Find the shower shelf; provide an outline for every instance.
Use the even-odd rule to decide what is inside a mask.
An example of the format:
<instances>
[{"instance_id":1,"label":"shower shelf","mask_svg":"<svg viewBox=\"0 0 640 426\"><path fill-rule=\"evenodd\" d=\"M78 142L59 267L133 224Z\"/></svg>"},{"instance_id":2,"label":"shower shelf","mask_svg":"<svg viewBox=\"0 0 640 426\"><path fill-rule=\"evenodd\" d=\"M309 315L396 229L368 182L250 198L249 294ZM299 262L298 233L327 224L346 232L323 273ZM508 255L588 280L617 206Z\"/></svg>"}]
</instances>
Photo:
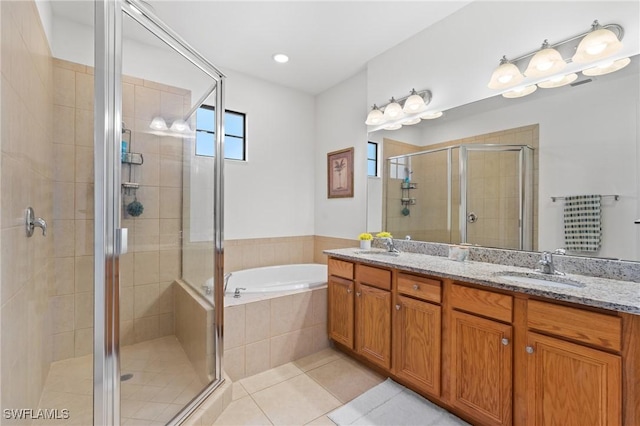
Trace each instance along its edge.
<instances>
[{"instance_id":1,"label":"shower shelf","mask_svg":"<svg viewBox=\"0 0 640 426\"><path fill-rule=\"evenodd\" d=\"M126 152L128 153L124 153L123 152L121 161L123 164L138 165L142 165L144 161L142 153Z\"/></svg>"},{"instance_id":2,"label":"shower shelf","mask_svg":"<svg viewBox=\"0 0 640 426\"><path fill-rule=\"evenodd\" d=\"M401 191L402 189L401 203L403 206L416 205L416 198L410 196L410 191L418 188L418 184L414 182L401 182Z\"/></svg>"}]
</instances>

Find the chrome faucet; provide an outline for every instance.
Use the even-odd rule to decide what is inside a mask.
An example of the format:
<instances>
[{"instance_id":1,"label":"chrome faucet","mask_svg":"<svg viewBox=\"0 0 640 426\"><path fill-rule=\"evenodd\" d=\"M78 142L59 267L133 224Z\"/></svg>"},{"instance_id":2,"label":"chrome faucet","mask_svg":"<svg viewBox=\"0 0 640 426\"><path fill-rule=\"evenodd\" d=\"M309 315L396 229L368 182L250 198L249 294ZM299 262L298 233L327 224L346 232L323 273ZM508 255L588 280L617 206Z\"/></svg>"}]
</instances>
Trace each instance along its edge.
<instances>
[{"instance_id":1,"label":"chrome faucet","mask_svg":"<svg viewBox=\"0 0 640 426\"><path fill-rule=\"evenodd\" d=\"M393 238L385 238L384 241L384 243L386 247L388 252L395 253L400 253L400 251L396 248L392 239Z\"/></svg>"},{"instance_id":2,"label":"chrome faucet","mask_svg":"<svg viewBox=\"0 0 640 426\"><path fill-rule=\"evenodd\" d=\"M556 270L554 264L553 257L553 253L562 255L567 252L563 249L557 249L552 253L548 251L541 252L541 257L537 264L539 265L539 268L535 269L536 272L540 272L544 274L559 275L564 275L564 273Z\"/></svg>"},{"instance_id":3,"label":"chrome faucet","mask_svg":"<svg viewBox=\"0 0 640 426\"><path fill-rule=\"evenodd\" d=\"M234 294L233 298L240 298L241 296L240 291L242 290L246 290L246 288L236 288Z\"/></svg>"},{"instance_id":4,"label":"chrome faucet","mask_svg":"<svg viewBox=\"0 0 640 426\"><path fill-rule=\"evenodd\" d=\"M232 276L232 273L228 273L224 275L224 292L226 295L226 292L230 277Z\"/></svg>"}]
</instances>

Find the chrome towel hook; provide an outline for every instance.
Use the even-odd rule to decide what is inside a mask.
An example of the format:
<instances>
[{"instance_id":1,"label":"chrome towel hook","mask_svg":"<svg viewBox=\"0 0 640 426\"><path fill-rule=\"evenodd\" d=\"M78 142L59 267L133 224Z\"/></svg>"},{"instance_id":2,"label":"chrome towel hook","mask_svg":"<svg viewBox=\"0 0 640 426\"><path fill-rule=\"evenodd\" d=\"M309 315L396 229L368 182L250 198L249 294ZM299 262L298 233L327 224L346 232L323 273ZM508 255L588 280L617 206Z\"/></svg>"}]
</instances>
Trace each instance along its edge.
<instances>
[{"instance_id":1,"label":"chrome towel hook","mask_svg":"<svg viewBox=\"0 0 640 426\"><path fill-rule=\"evenodd\" d=\"M27 207L25 214L25 223L26 233L27 237L31 237L33 235L35 227L38 227L42 229L42 235L46 237L47 224L45 220L39 217L35 218L33 207Z\"/></svg>"}]
</instances>

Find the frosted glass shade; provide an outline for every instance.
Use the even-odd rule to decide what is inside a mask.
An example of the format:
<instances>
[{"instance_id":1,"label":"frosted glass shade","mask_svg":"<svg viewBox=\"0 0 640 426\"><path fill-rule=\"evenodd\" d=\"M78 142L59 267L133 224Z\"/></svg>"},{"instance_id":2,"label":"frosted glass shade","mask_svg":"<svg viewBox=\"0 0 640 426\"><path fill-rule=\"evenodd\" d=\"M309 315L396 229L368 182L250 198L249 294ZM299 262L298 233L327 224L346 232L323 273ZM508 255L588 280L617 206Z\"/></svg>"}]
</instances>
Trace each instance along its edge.
<instances>
[{"instance_id":1,"label":"frosted glass shade","mask_svg":"<svg viewBox=\"0 0 640 426\"><path fill-rule=\"evenodd\" d=\"M566 64L561 55L556 49L550 48L546 48L537 52L531 59L527 68L524 73L524 76L536 78L545 76L555 74L561 71L565 68Z\"/></svg>"},{"instance_id":2,"label":"frosted glass shade","mask_svg":"<svg viewBox=\"0 0 640 426\"><path fill-rule=\"evenodd\" d=\"M538 86L534 85L530 85L523 87L517 88L513 90L502 94L503 97L508 98L518 98L526 96L536 91Z\"/></svg>"},{"instance_id":3,"label":"frosted glass shade","mask_svg":"<svg viewBox=\"0 0 640 426\"><path fill-rule=\"evenodd\" d=\"M627 66L631 62L630 58L623 58L618 60L587 69L582 71L583 75L588 76L598 76L603 75L617 71Z\"/></svg>"},{"instance_id":4,"label":"frosted glass shade","mask_svg":"<svg viewBox=\"0 0 640 426\"><path fill-rule=\"evenodd\" d=\"M178 119L173 122L170 129L173 131L178 132L186 132L190 130L188 125L184 120Z\"/></svg>"},{"instance_id":5,"label":"frosted glass shade","mask_svg":"<svg viewBox=\"0 0 640 426\"><path fill-rule=\"evenodd\" d=\"M385 130L397 130L401 128L402 126L402 124L391 124L384 127Z\"/></svg>"},{"instance_id":6,"label":"frosted glass shade","mask_svg":"<svg viewBox=\"0 0 640 426\"><path fill-rule=\"evenodd\" d=\"M418 123L421 122L421 119L418 117L411 119L407 121L403 121L402 124L405 125L413 125Z\"/></svg>"},{"instance_id":7,"label":"frosted glass shade","mask_svg":"<svg viewBox=\"0 0 640 426\"><path fill-rule=\"evenodd\" d=\"M538 87L543 88L555 88L564 86L571 83L577 79L577 74L573 73L562 76L555 77L544 82L538 83Z\"/></svg>"},{"instance_id":8,"label":"frosted glass shade","mask_svg":"<svg viewBox=\"0 0 640 426\"><path fill-rule=\"evenodd\" d=\"M513 64L508 62L504 62L499 67L495 69L489 82L488 87L492 89L505 89L519 84L524 78L518 67Z\"/></svg>"},{"instance_id":9,"label":"frosted glass shade","mask_svg":"<svg viewBox=\"0 0 640 426\"><path fill-rule=\"evenodd\" d=\"M384 116L385 120L390 121L395 120L401 118L404 114L401 105L392 98L391 103L386 106L384 112Z\"/></svg>"},{"instance_id":10,"label":"frosted glass shade","mask_svg":"<svg viewBox=\"0 0 640 426\"><path fill-rule=\"evenodd\" d=\"M416 94L413 94L406 99L404 104L403 111L408 114L418 113L426 108L425 102L422 97Z\"/></svg>"},{"instance_id":11,"label":"frosted glass shade","mask_svg":"<svg viewBox=\"0 0 640 426\"><path fill-rule=\"evenodd\" d=\"M149 127L154 130L166 130L168 129L167 125L165 121L162 117L154 117Z\"/></svg>"},{"instance_id":12,"label":"frosted glass shade","mask_svg":"<svg viewBox=\"0 0 640 426\"><path fill-rule=\"evenodd\" d=\"M579 44L575 54L572 58L572 61L576 63L588 63L608 57L622 49L622 44L613 32L605 28L601 28L591 32L584 37Z\"/></svg>"},{"instance_id":13,"label":"frosted glass shade","mask_svg":"<svg viewBox=\"0 0 640 426\"><path fill-rule=\"evenodd\" d=\"M443 112L439 111L435 111L434 113L433 111L421 115L420 118L423 119L427 120L434 119L441 117L443 114Z\"/></svg>"},{"instance_id":14,"label":"frosted glass shade","mask_svg":"<svg viewBox=\"0 0 640 426\"><path fill-rule=\"evenodd\" d=\"M381 124L384 120L384 116L382 111L375 105L374 105L373 109L370 111L365 122L365 124L370 125L376 125Z\"/></svg>"}]
</instances>

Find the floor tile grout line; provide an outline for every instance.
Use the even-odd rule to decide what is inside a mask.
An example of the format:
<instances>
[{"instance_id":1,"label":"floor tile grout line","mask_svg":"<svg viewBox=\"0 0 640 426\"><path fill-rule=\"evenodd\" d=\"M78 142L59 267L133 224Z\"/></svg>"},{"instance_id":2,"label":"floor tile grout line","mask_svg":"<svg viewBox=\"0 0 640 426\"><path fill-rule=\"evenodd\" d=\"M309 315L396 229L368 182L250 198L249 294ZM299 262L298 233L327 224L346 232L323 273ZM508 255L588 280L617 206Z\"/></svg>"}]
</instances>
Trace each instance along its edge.
<instances>
[{"instance_id":1,"label":"floor tile grout line","mask_svg":"<svg viewBox=\"0 0 640 426\"><path fill-rule=\"evenodd\" d=\"M274 422L268 415L260 405L255 399L252 394L247 395L249 396L254 403L271 424L272 425L276 424Z\"/></svg>"}]
</instances>

